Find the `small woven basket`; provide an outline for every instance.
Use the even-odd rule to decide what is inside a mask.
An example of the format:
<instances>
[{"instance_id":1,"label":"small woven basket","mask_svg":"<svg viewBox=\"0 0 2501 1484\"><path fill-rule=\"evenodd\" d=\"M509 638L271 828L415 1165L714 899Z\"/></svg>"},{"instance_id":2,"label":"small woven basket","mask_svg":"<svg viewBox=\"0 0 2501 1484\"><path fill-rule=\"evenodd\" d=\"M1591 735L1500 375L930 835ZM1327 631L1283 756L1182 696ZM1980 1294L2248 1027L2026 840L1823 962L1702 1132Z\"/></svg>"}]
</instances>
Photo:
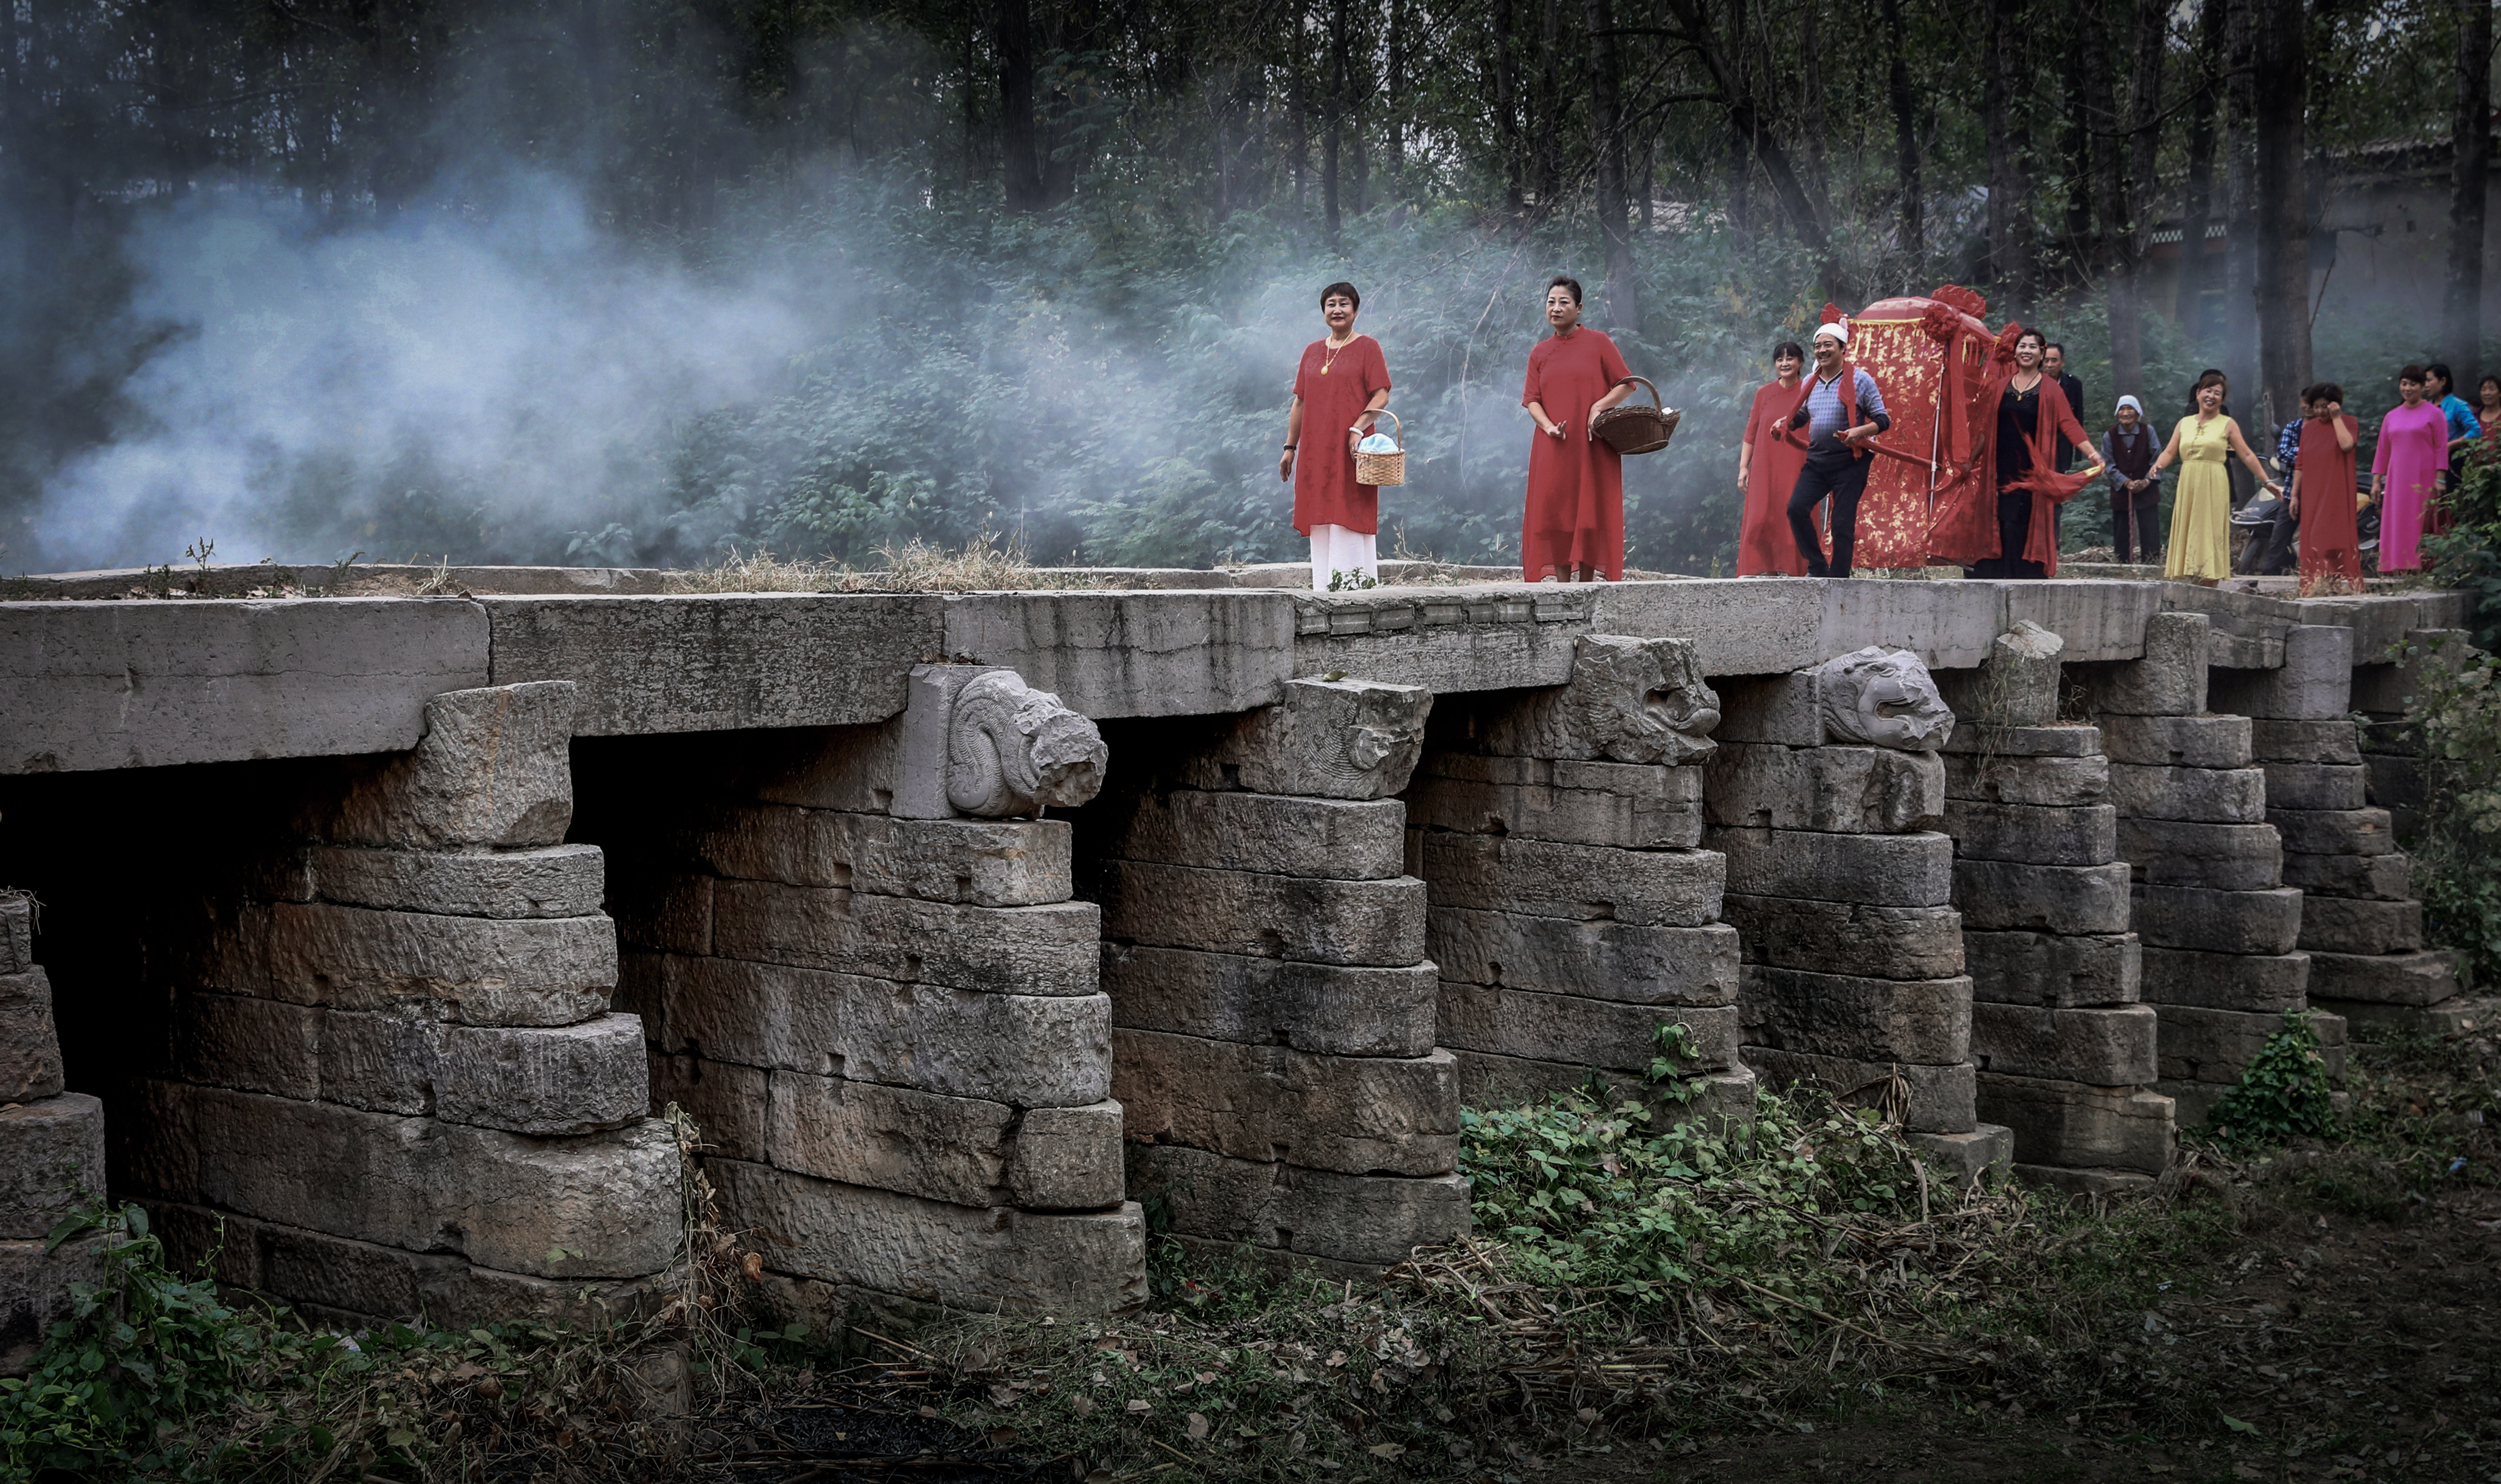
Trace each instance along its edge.
<instances>
[{"instance_id":1,"label":"small woven basket","mask_svg":"<svg viewBox=\"0 0 2501 1484\"><path fill-rule=\"evenodd\" d=\"M1394 452L1384 454L1357 453L1354 456L1356 483L1366 486L1402 486L1404 482L1403 427L1395 415L1384 408L1380 415L1389 417L1393 424L1393 440L1401 446Z\"/></svg>"},{"instance_id":2,"label":"small woven basket","mask_svg":"<svg viewBox=\"0 0 2501 1484\"><path fill-rule=\"evenodd\" d=\"M1650 407L1632 401L1598 414L1591 423L1592 432L1622 455L1652 453L1667 447L1681 419L1681 412L1663 407L1655 385L1636 375L1617 384L1635 383L1649 390L1653 400Z\"/></svg>"}]
</instances>

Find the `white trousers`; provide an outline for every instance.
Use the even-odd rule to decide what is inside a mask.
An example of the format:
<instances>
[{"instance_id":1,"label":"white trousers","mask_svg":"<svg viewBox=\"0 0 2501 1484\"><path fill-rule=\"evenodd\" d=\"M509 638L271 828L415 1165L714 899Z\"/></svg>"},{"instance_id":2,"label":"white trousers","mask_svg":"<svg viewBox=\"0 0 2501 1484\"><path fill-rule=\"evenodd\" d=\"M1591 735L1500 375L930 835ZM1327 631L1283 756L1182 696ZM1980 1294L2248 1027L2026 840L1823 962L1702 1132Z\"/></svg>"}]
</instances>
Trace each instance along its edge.
<instances>
[{"instance_id":1,"label":"white trousers","mask_svg":"<svg viewBox=\"0 0 2501 1484\"><path fill-rule=\"evenodd\" d=\"M1377 536L1334 524L1317 523L1310 529L1314 591L1328 591L1333 574L1347 574L1341 586L1351 586L1356 578L1378 579Z\"/></svg>"}]
</instances>

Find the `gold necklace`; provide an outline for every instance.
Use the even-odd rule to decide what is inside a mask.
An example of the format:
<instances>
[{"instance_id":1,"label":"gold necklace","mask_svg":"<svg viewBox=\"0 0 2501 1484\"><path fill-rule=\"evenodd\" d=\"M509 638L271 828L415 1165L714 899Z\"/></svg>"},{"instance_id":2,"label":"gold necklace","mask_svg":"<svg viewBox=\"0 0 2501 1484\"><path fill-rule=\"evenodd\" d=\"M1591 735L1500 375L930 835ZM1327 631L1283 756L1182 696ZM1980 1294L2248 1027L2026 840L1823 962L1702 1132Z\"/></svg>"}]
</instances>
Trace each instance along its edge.
<instances>
[{"instance_id":1,"label":"gold necklace","mask_svg":"<svg viewBox=\"0 0 2501 1484\"><path fill-rule=\"evenodd\" d=\"M1337 345L1329 349L1319 373L1322 377L1328 374L1335 361L1346 350L1351 347L1357 336L1351 335L1344 345ZM1331 347L1331 342L1324 339L1324 348Z\"/></svg>"}]
</instances>

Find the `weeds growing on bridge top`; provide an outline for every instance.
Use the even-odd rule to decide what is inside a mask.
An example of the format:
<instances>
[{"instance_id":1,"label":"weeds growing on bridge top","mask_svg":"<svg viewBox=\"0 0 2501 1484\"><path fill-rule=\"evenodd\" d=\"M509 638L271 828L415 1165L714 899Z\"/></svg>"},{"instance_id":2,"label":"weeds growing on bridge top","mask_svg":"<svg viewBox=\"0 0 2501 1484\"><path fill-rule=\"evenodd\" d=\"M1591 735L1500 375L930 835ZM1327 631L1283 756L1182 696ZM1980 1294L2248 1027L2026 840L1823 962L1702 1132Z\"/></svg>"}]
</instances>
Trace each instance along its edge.
<instances>
[{"instance_id":1,"label":"weeds growing on bridge top","mask_svg":"<svg viewBox=\"0 0 2501 1484\"><path fill-rule=\"evenodd\" d=\"M984 529L957 551L917 540L878 548L879 566L864 569L831 559L784 558L762 549L730 553L714 565L668 574L676 590L703 593L770 592L950 592L1093 589L1106 584L1090 572L1035 566L1020 541L1012 534L996 535Z\"/></svg>"}]
</instances>

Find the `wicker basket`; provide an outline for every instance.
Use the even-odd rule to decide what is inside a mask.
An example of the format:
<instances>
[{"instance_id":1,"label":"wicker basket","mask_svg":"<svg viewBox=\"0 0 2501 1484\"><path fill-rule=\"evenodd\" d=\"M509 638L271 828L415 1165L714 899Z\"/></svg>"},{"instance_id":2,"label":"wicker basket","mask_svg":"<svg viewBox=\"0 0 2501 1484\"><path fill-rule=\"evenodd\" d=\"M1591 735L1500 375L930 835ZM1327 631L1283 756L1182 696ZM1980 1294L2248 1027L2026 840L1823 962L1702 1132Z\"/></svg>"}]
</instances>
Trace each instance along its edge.
<instances>
[{"instance_id":1,"label":"wicker basket","mask_svg":"<svg viewBox=\"0 0 2501 1484\"><path fill-rule=\"evenodd\" d=\"M1354 455L1356 483L1366 486L1402 486L1404 482L1403 427L1395 415L1384 408L1380 415L1389 417L1393 424L1393 440L1401 446L1394 452L1384 454L1370 454L1358 453Z\"/></svg>"},{"instance_id":2,"label":"wicker basket","mask_svg":"<svg viewBox=\"0 0 2501 1484\"><path fill-rule=\"evenodd\" d=\"M1682 416L1680 411L1664 408L1654 385L1642 377L1630 377L1617 384L1635 383L1649 390L1653 400L1651 407L1629 402L1598 414L1591 423L1592 432L1622 455L1652 453L1667 447Z\"/></svg>"}]
</instances>

